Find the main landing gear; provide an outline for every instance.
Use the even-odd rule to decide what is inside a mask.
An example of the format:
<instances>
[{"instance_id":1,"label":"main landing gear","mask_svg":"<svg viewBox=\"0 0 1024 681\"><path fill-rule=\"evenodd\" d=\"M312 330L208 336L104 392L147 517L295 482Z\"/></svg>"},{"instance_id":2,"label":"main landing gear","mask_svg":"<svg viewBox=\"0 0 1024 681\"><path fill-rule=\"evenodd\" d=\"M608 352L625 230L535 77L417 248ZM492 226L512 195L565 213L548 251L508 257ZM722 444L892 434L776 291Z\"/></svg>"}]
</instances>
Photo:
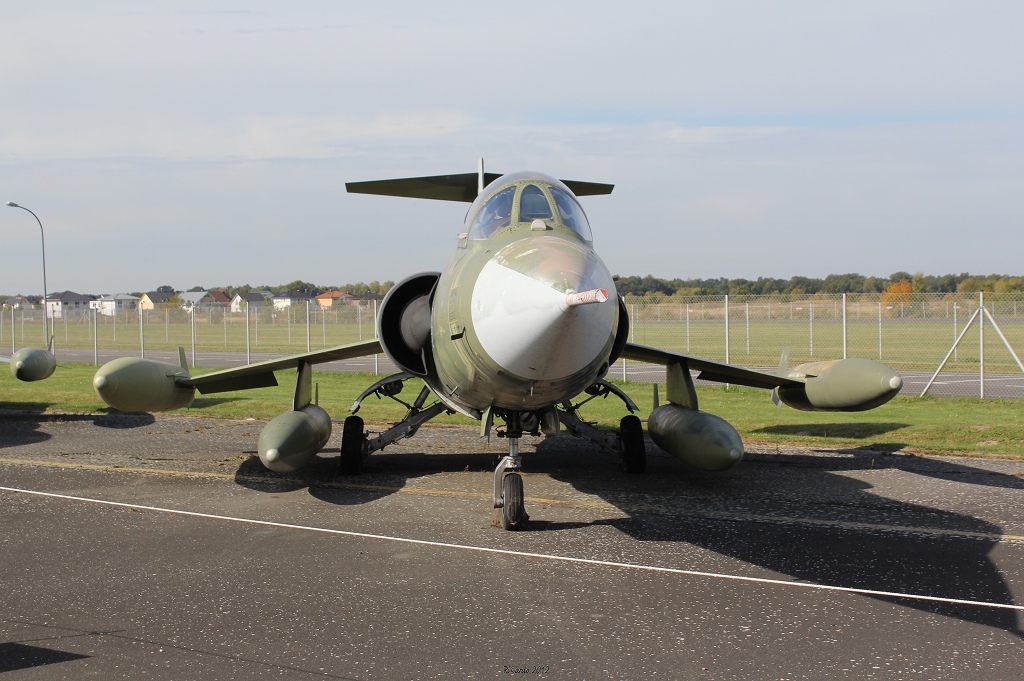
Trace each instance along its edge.
<instances>
[{"instance_id":1,"label":"main landing gear","mask_svg":"<svg viewBox=\"0 0 1024 681\"><path fill-rule=\"evenodd\" d=\"M413 378L412 374L403 372L389 376L373 384L360 395L350 408L353 415L346 418L343 429L339 467L342 474L354 475L360 472L363 460L372 453L381 450L399 440L413 436L421 425L442 412L453 413L443 403L436 402L426 407L423 406L430 395L430 389L424 385L413 404L406 403L396 396L401 393L405 381ZM371 395L389 398L405 406L408 410L406 417L370 440L365 431L363 418L355 415L363 400Z\"/></svg>"}]
</instances>

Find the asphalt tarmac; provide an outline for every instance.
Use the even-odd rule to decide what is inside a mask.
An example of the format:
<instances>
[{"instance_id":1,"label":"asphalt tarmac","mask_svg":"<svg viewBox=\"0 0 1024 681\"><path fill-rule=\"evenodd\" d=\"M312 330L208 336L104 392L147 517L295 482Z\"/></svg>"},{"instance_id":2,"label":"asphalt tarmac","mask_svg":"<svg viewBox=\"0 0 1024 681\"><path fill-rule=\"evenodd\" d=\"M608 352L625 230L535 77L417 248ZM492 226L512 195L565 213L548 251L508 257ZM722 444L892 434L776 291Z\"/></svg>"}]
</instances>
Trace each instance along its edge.
<instances>
[{"instance_id":1,"label":"asphalt tarmac","mask_svg":"<svg viewBox=\"0 0 1024 681\"><path fill-rule=\"evenodd\" d=\"M425 678L676 679L1019 679L1024 658L1021 604L1024 594L1024 462L917 457L862 450L754 449L733 472L695 474L649 445L649 473L631 477L617 471L616 460L577 440L524 438L529 529L510 533L493 526L492 470L508 443L481 440L475 428L423 427L417 436L372 456L358 478L335 473L341 427L309 470L289 476L270 473L252 456L261 423L182 416L48 416L0 412L0 679L421 679Z\"/></svg>"}]
</instances>

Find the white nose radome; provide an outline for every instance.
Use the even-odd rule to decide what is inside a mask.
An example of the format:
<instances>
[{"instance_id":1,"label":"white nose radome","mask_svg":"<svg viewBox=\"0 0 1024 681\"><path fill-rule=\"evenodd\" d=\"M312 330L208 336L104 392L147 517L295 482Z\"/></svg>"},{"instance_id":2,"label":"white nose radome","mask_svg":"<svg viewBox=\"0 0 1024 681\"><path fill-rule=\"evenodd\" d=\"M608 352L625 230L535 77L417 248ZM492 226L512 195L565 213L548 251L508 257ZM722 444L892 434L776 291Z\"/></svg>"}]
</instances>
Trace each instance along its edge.
<instances>
[{"instance_id":1,"label":"white nose radome","mask_svg":"<svg viewBox=\"0 0 1024 681\"><path fill-rule=\"evenodd\" d=\"M589 366L606 346L615 330L617 306L606 291L614 290L610 275L590 250L564 241L545 239L546 265L557 258L558 268L547 266L531 270L523 260L498 254L482 268L474 289L472 301L472 319L475 331L483 350L508 374L532 380L555 380L567 377Z\"/></svg>"}]
</instances>

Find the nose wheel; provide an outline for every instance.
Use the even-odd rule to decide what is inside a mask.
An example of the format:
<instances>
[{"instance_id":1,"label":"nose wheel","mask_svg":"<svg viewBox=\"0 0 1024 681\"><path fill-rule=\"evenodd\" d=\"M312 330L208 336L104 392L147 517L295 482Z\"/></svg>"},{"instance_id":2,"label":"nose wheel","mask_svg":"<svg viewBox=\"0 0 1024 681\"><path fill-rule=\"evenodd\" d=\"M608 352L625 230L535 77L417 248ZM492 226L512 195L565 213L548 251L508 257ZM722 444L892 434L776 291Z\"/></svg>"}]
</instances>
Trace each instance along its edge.
<instances>
[{"instance_id":1,"label":"nose wheel","mask_svg":"<svg viewBox=\"0 0 1024 681\"><path fill-rule=\"evenodd\" d=\"M509 440L509 454L500 461L495 471L495 492L494 507L501 510L501 525L506 530L519 530L524 528L529 517L525 511L523 478L520 473L521 467L521 456L518 452L518 438L512 436Z\"/></svg>"}]
</instances>

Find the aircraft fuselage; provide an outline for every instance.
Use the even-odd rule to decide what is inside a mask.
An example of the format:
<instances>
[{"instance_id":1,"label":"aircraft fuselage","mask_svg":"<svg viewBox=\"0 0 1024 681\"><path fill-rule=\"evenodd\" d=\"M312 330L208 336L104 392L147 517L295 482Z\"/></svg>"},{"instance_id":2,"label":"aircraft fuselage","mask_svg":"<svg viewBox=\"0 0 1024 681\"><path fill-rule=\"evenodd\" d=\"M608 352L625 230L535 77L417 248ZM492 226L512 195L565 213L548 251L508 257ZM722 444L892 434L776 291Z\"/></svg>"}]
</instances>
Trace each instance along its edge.
<instances>
[{"instance_id":1,"label":"aircraft fuselage","mask_svg":"<svg viewBox=\"0 0 1024 681\"><path fill-rule=\"evenodd\" d=\"M489 407L527 412L558 404L578 394L606 373L619 322L619 307L611 275L591 245L585 216L571 192L558 181L535 172L503 176L480 195L467 214L467 231L459 236L459 247L436 282L431 307L430 343L434 367L426 379L437 394L465 413L481 412Z\"/></svg>"}]
</instances>

